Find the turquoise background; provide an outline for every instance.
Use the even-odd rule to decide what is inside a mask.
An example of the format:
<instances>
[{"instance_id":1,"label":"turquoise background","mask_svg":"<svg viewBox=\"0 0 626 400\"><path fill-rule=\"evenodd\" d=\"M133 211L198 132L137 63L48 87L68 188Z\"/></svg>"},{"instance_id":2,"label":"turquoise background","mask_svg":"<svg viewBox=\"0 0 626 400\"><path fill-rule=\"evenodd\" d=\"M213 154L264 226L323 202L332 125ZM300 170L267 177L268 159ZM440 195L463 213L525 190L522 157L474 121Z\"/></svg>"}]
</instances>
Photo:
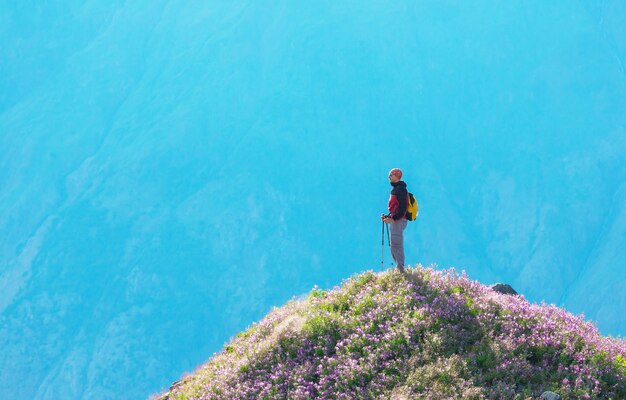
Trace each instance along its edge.
<instances>
[{"instance_id":1,"label":"turquoise background","mask_svg":"<svg viewBox=\"0 0 626 400\"><path fill-rule=\"evenodd\" d=\"M555 303L596 322L602 334L626 335L626 71L626 3L619 1L310 1L122 1L70 0L62 2L0 2L0 349L0 398L47 399L141 399L160 391L207 360L232 336L291 298L306 293L315 285L329 289L352 274L381 267L380 214L387 208L389 168L401 167L420 204L420 216L405 231L407 262L461 270L485 284L507 282L531 301Z\"/></svg>"}]
</instances>

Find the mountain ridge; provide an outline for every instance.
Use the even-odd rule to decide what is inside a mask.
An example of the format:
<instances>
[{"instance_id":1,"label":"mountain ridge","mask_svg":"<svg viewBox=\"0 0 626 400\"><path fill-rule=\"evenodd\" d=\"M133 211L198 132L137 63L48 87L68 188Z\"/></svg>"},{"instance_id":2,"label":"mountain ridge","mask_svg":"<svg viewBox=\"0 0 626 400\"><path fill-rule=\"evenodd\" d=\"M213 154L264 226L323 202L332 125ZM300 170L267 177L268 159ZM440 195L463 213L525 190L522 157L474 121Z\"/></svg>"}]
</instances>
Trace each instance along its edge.
<instances>
[{"instance_id":1,"label":"mountain ridge","mask_svg":"<svg viewBox=\"0 0 626 400\"><path fill-rule=\"evenodd\" d=\"M159 400L240 398L244 399L367 398L407 399L416 396L427 399L460 398L480 399L489 398L535 399L549 390L566 398L626 398L626 340L601 336L594 324L553 305L529 303L523 295L503 294L452 270L441 271L416 265L403 274L394 270L375 273L371 271L355 275L328 291L314 287L306 297L294 298L282 307L275 308L263 319L238 334L205 364L172 385L168 391L153 397Z\"/></svg>"}]
</instances>

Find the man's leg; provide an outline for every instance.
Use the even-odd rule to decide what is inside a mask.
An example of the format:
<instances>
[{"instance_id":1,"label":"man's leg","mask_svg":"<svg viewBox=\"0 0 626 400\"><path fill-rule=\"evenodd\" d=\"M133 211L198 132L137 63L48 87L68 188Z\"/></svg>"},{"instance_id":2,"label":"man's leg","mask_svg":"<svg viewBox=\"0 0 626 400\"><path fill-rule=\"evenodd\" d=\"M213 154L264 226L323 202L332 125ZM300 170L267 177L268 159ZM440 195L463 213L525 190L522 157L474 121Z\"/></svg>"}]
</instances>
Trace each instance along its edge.
<instances>
[{"instance_id":1,"label":"man's leg","mask_svg":"<svg viewBox=\"0 0 626 400\"><path fill-rule=\"evenodd\" d=\"M391 222L390 227L390 243L391 253L396 263L397 268L402 272L404 271L404 255L403 236L403 232L407 225L407 221L405 219Z\"/></svg>"}]
</instances>

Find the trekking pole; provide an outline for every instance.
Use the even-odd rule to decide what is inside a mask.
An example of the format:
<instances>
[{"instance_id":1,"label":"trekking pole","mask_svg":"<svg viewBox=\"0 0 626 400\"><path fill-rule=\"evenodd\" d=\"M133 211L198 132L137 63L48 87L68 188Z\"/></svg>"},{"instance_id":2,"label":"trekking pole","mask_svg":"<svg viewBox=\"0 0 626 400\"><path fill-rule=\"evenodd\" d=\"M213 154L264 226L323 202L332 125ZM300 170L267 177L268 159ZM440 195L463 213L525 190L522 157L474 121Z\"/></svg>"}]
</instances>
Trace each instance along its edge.
<instances>
[{"instance_id":1,"label":"trekking pole","mask_svg":"<svg viewBox=\"0 0 626 400\"><path fill-rule=\"evenodd\" d=\"M385 230L384 225L385 225L384 221L381 221L382 223L381 243L382 247L381 256L381 270L384 270L384 232Z\"/></svg>"},{"instance_id":2,"label":"trekking pole","mask_svg":"<svg viewBox=\"0 0 626 400\"><path fill-rule=\"evenodd\" d=\"M390 234L389 231L389 225L387 225L387 232L388 240L390 251L391 252ZM392 255L392 257L395 261L395 257L393 257L393 253L391 253ZM390 262L390 265L393 266L393 262Z\"/></svg>"}]
</instances>

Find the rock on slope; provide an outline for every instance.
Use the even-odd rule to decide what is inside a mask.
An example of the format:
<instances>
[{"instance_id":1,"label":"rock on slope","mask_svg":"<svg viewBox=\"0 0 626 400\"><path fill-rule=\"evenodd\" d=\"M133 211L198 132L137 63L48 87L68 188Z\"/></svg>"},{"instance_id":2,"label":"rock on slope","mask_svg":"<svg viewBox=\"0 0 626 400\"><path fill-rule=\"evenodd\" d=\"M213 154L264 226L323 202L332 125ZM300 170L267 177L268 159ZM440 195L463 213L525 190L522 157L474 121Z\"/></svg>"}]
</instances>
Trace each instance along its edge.
<instances>
[{"instance_id":1,"label":"rock on slope","mask_svg":"<svg viewBox=\"0 0 626 400\"><path fill-rule=\"evenodd\" d=\"M404 275L394 271L378 273L368 272L352 277L330 292L314 288L307 298L295 299L284 306L273 310L261 321L238 335L196 372L175 383L160 399L240 399L381 398L399 399L416 398L537 398L548 389L567 398L626 398L626 344L625 340L601 336L594 325L555 306L530 304L521 296L500 294L452 270L443 272L417 266Z\"/></svg>"}]
</instances>

